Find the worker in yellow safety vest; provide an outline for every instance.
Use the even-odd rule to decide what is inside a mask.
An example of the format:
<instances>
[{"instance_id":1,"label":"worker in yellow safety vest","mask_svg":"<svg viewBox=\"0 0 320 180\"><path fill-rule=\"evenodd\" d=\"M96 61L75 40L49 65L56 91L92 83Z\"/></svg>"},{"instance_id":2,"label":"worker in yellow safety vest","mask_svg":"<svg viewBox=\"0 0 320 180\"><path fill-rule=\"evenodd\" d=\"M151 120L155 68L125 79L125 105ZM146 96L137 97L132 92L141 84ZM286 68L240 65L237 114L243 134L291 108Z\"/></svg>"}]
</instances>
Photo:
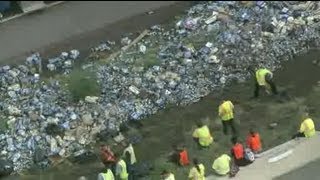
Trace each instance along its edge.
<instances>
[{"instance_id":1,"label":"worker in yellow safety vest","mask_svg":"<svg viewBox=\"0 0 320 180\"><path fill-rule=\"evenodd\" d=\"M230 171L230 166L231 158L230 156L226 154L222 154L222 155L218 157L218 158L214 160L212 167L215 172L219 175L222 176L227 175Z\"/></svg>"},{"instance_id":2,"label":"worker in yellow safety vest","mask_svg":"<svg viewBox=\"0 0 320 180\"><path fill-rule=\"evenodd\" d=\"M116 179L123 180L128 180L128 177L129 175L127 171L127 167L126 162L122 159L121 159L119 154L116 154L117 161L116 164Z\"/></svg>"},{"instance_id":3,"label":"worker in yellow safety vest","mask_svg":"<svg viewBox=\"0 0 320 180\"><path fill-rule=\"evenodd\" d=\"M205 180L205 168L203 164L198 162L197 158L193 159L194 167L191 168L188 176L189 180Z\"/></svg>"},{"instance_id":4,"label":"worker in yellow safety vest","mask_svg":"<svg viewBox=\"0 0 320 180\"><path fill-rule=\"evenodd\" d=\"M193 135L192 134L193 138L194 138L198 141L202 148L203 147L208 147L211 143L212 145L213 139L213 137L212 137L209 129L207 125L203 125L201 121L197 122L197 124L198 128L194 130Z\"/></svg>"},{"instance_id":5,"label":"worker in yellow safety vest","mask_svg":"<svg viewBox=\"0 0 320 180\"><path fill-rule=\"evenodd\" d=\"M114 174L113 173L110 168L111 164L109 163L104 163L106 167L106 171L102 173L99 173L98 176L98 180L115 180Z\"/></svg>"},{"instance_id":6,"label":"worker in yellow safety vest","mask_svg":"<svg viewBox=\"0 0 320 180\"><path fill-rule=\"evenodd\" d=\"M126 147L123 152L123 156L126 156L127 153L129 155L129 159L127 160L129 160L129 164L132 165L137 162L134 150L132 145L128 140L126 143Z\"/></svg>"},{"instance_id":7,"label":"worker in yellow safety vest","mask_svg":"<svg viewBox=\"0 0 320 180\"><path fill-rule=\"evenodd\" d=\"M136 162L137 162L134 150L132 145L128 140L125 142L126 146L123 152L124 161L126 162L128 173L129 174L128 178L129 180L133 180L136 179L132 176L134 175L133 171L133 167Z\"/></svg>"},{"instance_id":8,"label":"worker in yellow safety vest","mask_svg":"<svg viewBox=\"0 0 320 180\"><path fill-rule=\"evenodd\" d=\"M255 85L254 98L257 98L259 95L259 91L261 86L265 87L268 93L271 90L274 95L276 95L278 94L277 89L273 81L273 73L269 70L265 68L261 68L256 71L254 71L254 69L251 65L248 69L249 72L253 75L254 75L255 81Z\"/></svg>"},{"instance_id":9,"label":"worker in yellow safety vest","mask_svg":"<svg viewBox=\"0 0 320 180\"><path fill-rule=\"evenodd\" d=\"M297 137L306 137L308 138L314 136L316 133L315 126L313 120L310 118L308 113L305 113L302 117L302 122L300 126L300 128L297 134L296 134L292 137L293 139Z\"/></svg>"},{"instance_id":10,"label":"worker in yellow safety vest","mask_svg":"<svg viewBox=\"0 0 320 180\"><path fill-rule=\"evenodd\" d=\"M231 101L227 100L223 100L220 105L219 108L218 113L222 121L223 128L223 132L226 136L228 133L228 127L232 129L233 136L235 136L237 132L234 124L234 106Z\"/></svg>"}]
</instances>

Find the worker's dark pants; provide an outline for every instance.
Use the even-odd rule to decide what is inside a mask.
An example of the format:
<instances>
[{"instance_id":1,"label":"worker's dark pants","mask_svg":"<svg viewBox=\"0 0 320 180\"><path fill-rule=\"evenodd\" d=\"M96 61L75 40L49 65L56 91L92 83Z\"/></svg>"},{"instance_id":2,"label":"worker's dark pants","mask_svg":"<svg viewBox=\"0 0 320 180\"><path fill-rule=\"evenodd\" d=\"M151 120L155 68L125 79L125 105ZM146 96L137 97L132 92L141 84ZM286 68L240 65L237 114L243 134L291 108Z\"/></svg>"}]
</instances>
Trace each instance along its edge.
<instances>
[{"instance_id":1,"label":"worker's dark pants","mask_svg":"<svg viewBox=\"0 0 320 180\"><path fill-rule=\"evenodd\" d=\"M275 95L279 94L278 93L275 85L273 81L271 80L266 80L268 79L264 80L270 85L272 93ZM254 97L258 97L259 95L260 88L261 88L257 81L256 80L255 85Z\"/></svg>"},{"instance_id":2,"label":"worker's dark pants","mask_svg":"<svg viewBox=\"0 0 320 180\"><path fill-rule=\"evenodd\" d=\"M232 119L228 120L222 120L223 130L223 132L226 136L228 133L228 129L231 128L233 135L234 136L236 136L237 133L236 130L234 123L234 120Z\"/></svg>"},{"instance_id":3,"label":"worker's dark pants","mask_svg":"<svg viewBox=\"0 0 320 180\"><path fill-rule=\"evenodd\" d=\"M112 173L115 175L116 175L116 163L112 163L111 168Z\"/></svg>"},{"instance_id":4,"label":"worker's dark pants","mask_svg":"<svg viewBox=\"0 0 320 180\"><path fill-rule=\"evenodd\" d=\"M240 159L235 159L234 157L234 161L237 166L246 166L252 163L253 162L251 162L244 158Z\"/></svg>"},{"instance_id":5,"label":"worker's dark pants","mask_svg":"<svg viewBox=\"0 0 320 180\"><path fill-rule=\"evenodd\" d=\"M231 154L233 158L234 162L237 166L245 166L252 163L252 162L244 158L244 157L240 159L236 159L235 155L234 154L233 150L231 150Z\"/></svg>"},{"instance_id":6,"label":"worker's dark pants","mask_svg":"<svg viewBox=\"0 0 320 180\"><path fill-rule=\"evenodd\" d=\"M300 132L292 136L292 139L294 139L298 137L305 137L304 133L300 133Z\"/></svg>"},{"instance_id":7,"label":"worker's dark pants","mask_svg":"<svg viewBox=\"0 0 320 180\"><path fill-rule=\"evenodd\" d=\"M128 175L128 180L135 180L134 173L134 169L133 168L134 164L132 164L128 163L127 165L127 169L129 176Z\"/></svg>"}]
</instances>

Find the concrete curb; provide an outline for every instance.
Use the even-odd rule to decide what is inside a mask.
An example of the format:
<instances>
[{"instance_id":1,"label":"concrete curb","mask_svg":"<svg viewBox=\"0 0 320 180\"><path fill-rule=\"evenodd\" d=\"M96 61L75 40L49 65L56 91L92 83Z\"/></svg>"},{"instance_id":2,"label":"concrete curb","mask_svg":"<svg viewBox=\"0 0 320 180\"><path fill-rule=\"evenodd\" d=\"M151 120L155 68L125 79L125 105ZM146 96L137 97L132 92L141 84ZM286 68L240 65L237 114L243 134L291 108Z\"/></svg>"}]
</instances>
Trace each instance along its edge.
<instances>
[{"instance_id":1,"label":"concrete curb","mask_svg":"<svg viewBox=\"0 0 320 180\"><path fill-rule=\"evenodd\" d=\"M270 155L271 154L276 152L279 153L279 151L283 151L283 150L286 146L287 149L285 151L289 149L288 148L289 146L293 146L292 147L297 145L301 143L302 141L303 143L303 138L299 138L301 139L296 139L290 140L284 143L267 150L262 152L262 153L259 154L259 157L266 156ZM317 131L318 136L320 136L320 131Z\"/></svg>"},{"instance_id":2,"label":"concrete curb","mask_svg":"<svg viewBox=\"0 0 320 180\"><path fill-rule=\"evenodd\" d=\"M38 9L31 11L15 15L4 19L0 19L0 24L4 23L11 20L24 16L28 14L30 14L36 11L43 10L57 5L67 2L65 1L57 1L59 2L55 2L48 5L46 5Z\"/></svg>"}]
</instances>

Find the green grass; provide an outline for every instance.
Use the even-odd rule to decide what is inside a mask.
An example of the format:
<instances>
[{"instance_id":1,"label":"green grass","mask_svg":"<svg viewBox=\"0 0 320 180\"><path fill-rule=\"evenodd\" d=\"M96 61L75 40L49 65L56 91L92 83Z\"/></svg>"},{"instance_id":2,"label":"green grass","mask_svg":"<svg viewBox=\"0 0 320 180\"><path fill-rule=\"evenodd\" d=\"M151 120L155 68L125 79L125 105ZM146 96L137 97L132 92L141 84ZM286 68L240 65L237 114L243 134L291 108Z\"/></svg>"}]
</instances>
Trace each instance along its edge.
<instances>
[{"instance_id":1,"label":"green grass","mask_svg":"<svg viewBox=\"0 0 320 180\"><path fill-rule=\"evenodd\" d=\"M67 84L67 88L70 92L73 100L76 102L80 100L85 98L87 96L98 96L100 93L100 88L97 81L96 76L94 73L89 71L80 69L77 69L72 71L70 75L68 77L64 79Z\"/></svg>"},{"instance_id":2,"label":"green grass","mask_svg":"<svg viewBox=\"0 0 320 180\"><path fill-rule=\"evenodd\" d=\"M151 48L147 49L146 53L142 55L139 55L139 56L135 61L134 65L137 66L141 66L145 68L149 68L153 66L161 64L160 63L160 61L157 56L159 51L159 49L157 48Z\"/></svg>"},{"instance_id":3,"label":"green grass","mask_svg":"<svg viewBox=\"0 0 320 180\"><path fill-rule=\"evenodd\" d=\"M8 128L7 122L8 120L9 119L3 116L1 116L0 119L0 133L4 133Z\"/></svg>"},{"instance_id":4,"label":"green grass","mask_svg":"<svg viewBox=\"0 0 320 180\"><path fill-rule=\"evenodd\" d=\"M252 86L248 83L235 85L226 91L221 91L220 93L206 97L199 102L186 107L178 107L166 109L153 116L141 122L146 126L135 133L141 134L144 138L142 143L135 145L136 152L138 160L145 161L145 160L153 162L155 169L151 172L150 176L144 179L159 179L159 175L163 169L167 169L175 174L176 179L187 179L188 172L192 166L184 167L180 167L173 163L168 161L168 155L172 150L171 145L182 143L186 145L188 152L190 161L196 157L203 163L206 169L206 175L213 174L212 166L213 160L223 153L229 153L232 146L230 141L231 135L225 136L222 132L222 125L220 120L217 116L217 108L221 97L227 97L234 101L238 101L235 104L235 122L239 132L239 140L244 143L250 126L256 128L261 136L262 140L263 150L266 150L290 140L292 135L297 131L300 125L300 118L304 108L307 105L316 109L320 108L320 102L314 99L320 98L320 87L316 88L306 97L294 97L292 100L281 103L274 98L263 95L257 100L249 100L248 92L252 92ZM195 128L195 121L204 117L210 117L207 123L216 141L209 148L201 151L191 137L192 133ZM320 123L318 119L320 113L311 113L316 125ZM268 126L272 123L277 123L277 125L273 130Z\"/></svg>"}]
</instances>

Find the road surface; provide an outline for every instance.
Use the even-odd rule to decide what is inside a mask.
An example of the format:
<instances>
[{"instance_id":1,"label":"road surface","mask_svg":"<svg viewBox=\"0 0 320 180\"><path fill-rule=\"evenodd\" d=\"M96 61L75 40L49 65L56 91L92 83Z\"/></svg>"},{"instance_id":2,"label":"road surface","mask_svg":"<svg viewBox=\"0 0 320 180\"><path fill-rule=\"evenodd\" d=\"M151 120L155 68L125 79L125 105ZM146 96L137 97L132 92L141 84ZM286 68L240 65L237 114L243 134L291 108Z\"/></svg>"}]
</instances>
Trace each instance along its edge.
<instances>
[{"instance_id":1,"label":"road surface","mask_svg":"<svg viewBox=\"0 0 320 180\"><path fill-rule=\"evenodd\" d=\"M135 32L140 31L153 25L166 22L184 10L191 2L161 1L87 1L82 2L76 1L70 1L63 4L32 14L28 15L0 24L0 60L2 64L19 60L24 60L27 55L32 51L37 51L48 56L55 56L63 50L75 48L80 50L89 49L90 46L94 46L104 40L118 40L123 33ZM156 9L155 14L151 15L144 14L147 12Z\"/></svg>"},{"instance_id":2,"label":"road surface","mask_svg":"<svg viewBox=\"0 0 320 180\"><path fill-rule=\"evenodd\" d=\"M281 176L280 177L275 179L276 180L301 180L305 179L312 180L319 180L320 178L320 171L319 173L320 167L320 159L318 159L313 162L309 163L308 164L289 173Z\"/></svg>"}]
</instances>

